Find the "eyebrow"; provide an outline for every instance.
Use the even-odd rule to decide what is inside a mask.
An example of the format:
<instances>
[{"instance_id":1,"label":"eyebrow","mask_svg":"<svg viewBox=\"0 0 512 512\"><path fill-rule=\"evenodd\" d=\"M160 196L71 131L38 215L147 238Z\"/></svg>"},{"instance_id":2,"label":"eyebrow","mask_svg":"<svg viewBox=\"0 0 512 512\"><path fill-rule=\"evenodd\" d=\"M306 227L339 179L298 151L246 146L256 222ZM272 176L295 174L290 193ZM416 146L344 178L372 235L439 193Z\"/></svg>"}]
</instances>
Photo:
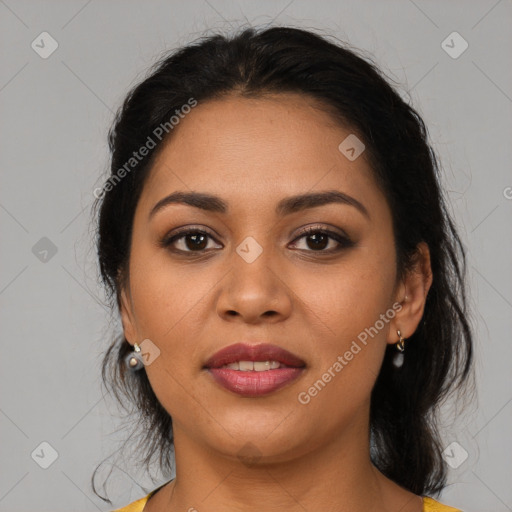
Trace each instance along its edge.
<instances>
[{"instance_id":1,"label":"eyebrow","mask_svg":"<svg viewBox=\"0 0 512 512\"><path fill-rule=\"evenodd\" d=\"M284 216L308 209L334 203L349 205L354 207L369 219L370 216L365 206L360 202L354 198L342 192L335 190L329 190L324 192L308 193L292 196L280 200L276 207L276 214L280 216ZM149 214L149 220L159 211L171 204L184 204L207 211L217 213L226 214L229 210L228 204L218 196L197 192L185 192L177 191L165 197L157 202L151 210Z\"/></svg>"}]
</instances>

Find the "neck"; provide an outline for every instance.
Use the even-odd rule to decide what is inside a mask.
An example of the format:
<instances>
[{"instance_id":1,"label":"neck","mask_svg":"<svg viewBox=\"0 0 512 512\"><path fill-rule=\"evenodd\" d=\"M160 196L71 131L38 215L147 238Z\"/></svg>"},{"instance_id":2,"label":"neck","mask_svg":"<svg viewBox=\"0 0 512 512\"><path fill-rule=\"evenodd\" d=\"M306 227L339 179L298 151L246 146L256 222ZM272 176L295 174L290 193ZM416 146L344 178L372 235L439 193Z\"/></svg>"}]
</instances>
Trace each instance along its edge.
<instances>
[{"instance_id":1,"label":"neck","mask_svg":"<svg viewBox=\"0 0 512 512\"><path fill-rule=\"evenodd\" d=\"M269 512L286 510L292 512L316 511L357 512L369 512L395 509L404 512L422 512L421 498L407 491L388 479L375 468L370 460L368 426L353 422L343 433L332 436L333 440L320 446L312 446L295 456L282 457L279 462L247 459L242 462L236 456L230 456L195 442L179 425L174 425L176 468L176 477L160 496L155 510L169 512L177 510L220 512L259 512L263 509Z\"/></svg>"}]
</instances>

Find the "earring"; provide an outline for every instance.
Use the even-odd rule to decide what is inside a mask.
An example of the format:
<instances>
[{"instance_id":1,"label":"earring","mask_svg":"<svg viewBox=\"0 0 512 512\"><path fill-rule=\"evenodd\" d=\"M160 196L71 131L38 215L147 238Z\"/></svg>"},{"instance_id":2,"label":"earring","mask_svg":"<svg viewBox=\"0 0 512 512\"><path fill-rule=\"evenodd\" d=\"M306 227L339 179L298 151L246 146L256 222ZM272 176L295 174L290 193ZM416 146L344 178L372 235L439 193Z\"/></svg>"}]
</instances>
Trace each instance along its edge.
<instances>
[{"instance_id":1,"label":"earring","mask_svg":"<svg viewBox=\"0 0 512 512\"><path fill-rule=\"evenodd\" d=\"M142 360L141 350L140 346L136 343L134 343L134 350L128 354L125 358L125 363L128 369L132 371L138 371L144 367L143 358Z\"/></svg>"},{"instance_id":2,"label":"earring","mask_svg":"<svg viewBox=\"0 0 512 512\"><path fill-rule=\"evenodd\" d=\"M403 364L404 359L404 355L403 353L405 349L404 342L405 341L401 334L400 330L396 330L399 337L399 341L395 344L399 352L394 354L393 361L393 365L397 368L401 367Z\"/></svg>"}]
</instances>

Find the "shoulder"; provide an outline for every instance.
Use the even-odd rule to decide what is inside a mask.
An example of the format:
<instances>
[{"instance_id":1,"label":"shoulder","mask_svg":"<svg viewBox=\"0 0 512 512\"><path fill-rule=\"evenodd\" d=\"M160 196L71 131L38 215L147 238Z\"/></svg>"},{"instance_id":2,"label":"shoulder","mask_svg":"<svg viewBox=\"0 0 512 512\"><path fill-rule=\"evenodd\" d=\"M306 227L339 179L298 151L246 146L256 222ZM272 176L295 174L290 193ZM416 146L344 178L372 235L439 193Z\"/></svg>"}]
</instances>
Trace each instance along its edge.
<instances>
[{"instance_id":1,"label":"shoulder","mask_svg":"<svg viewBox=\"0 0 512 512\"><path fill-rule=\"evenodd\" d=\"M441 503L430 497L425 496L423 499L423 512L464 512L459 509L448 506Z\"/></svg>"},{"instance_id":2,"label":"shoulder","mask_svg":"<svg viewBox=\"0 0 512 512\"><path fill-rule=\"evenodd\" d=\"M174 480L169 481L164 483L152 491L148 493L145 497L139 499L121 508L116 509L110 512L144 512L147 503L150 498Z\"/></svg>"},{"instance_id":3,"label":"shoulder","mask_svg":"<svg viewBox=\"0 0 512 512\"><path fill-rule=\"evenodd\" d=\"M111 511L114 512L143 512L143 510L147 502L150 497L154 492L154 491L144 497L133 502L121 508Z\"/></svg>"},{"instance_id":4,"label":"shoulder","mask_svg":"<svg viewBox=\"0 0 512 512\"><path fill-rule=\"evenodd\" d=\"M423 512L464 512L459 509L448 506L441 503L432 498L424 496L423 499ZM151 496L156 491L153 491L144 497L129 504L124 507L111 511L113 512L142 512L147 502Z\"/></svg>"}]
</instances>

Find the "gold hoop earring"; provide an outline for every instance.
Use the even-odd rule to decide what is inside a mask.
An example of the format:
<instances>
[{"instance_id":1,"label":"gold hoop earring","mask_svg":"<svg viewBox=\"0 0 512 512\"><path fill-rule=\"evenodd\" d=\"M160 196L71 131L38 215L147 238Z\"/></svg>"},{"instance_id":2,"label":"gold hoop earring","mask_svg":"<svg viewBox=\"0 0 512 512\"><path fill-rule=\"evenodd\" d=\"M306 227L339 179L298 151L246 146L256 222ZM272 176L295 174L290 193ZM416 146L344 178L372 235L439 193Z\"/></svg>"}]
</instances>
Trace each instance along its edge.
<instances>
[{"instance_id":1,"label":"gold hoop earring","mask_svg":"<svg viewBox=\"0 0 512 512\"><path fill-rule=\"evenodd\" d=\"M400 330L397 330L398 338L399 336L399 341L395 344L399 352L394 355L393 360L393 365L397 368L401 367L403 365L404 359L404 355L403 353L405 349L405 345L404 343L405 339L402 337L401 332Z\"/></svg>"}]
</instances>

